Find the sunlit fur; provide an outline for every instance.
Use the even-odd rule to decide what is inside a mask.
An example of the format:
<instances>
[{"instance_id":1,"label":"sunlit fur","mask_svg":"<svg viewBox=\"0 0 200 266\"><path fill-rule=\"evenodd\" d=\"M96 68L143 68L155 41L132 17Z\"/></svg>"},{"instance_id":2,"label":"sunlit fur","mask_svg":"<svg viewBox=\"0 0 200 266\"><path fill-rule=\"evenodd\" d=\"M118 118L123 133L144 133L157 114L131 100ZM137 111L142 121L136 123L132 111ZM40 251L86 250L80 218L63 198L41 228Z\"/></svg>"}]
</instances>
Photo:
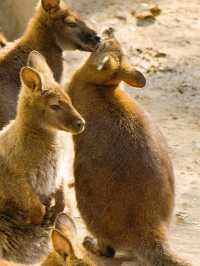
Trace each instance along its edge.
<instances>
[{"instance_id":1,"label":"sunlit fur","mask_svg":"<svg viewBox=\"0 0 200 266\"><path fill-rule=\"evenodd\" d=\"M74 173L75 177L75 188L78 207L89 231L97 238L100 243L104 243L104 250L109 246L115 249L127 250L138 257L142 262L152 266L189 266L190 264L176 257L171 250L168 244L168 229L174 205L174 176L171 162L163 136L148 114L144 111L142 107L124 91L120 89L119 83L123 81L134 87L141 87L145 85L145 77L130 65L111 29L104 33L101 47L91 55L84 65L76 72L69 86L68 91L74 105L87 121L87 126L85 131L82 135L74 137L75 151Z\"/></svg>"}]
</instances>

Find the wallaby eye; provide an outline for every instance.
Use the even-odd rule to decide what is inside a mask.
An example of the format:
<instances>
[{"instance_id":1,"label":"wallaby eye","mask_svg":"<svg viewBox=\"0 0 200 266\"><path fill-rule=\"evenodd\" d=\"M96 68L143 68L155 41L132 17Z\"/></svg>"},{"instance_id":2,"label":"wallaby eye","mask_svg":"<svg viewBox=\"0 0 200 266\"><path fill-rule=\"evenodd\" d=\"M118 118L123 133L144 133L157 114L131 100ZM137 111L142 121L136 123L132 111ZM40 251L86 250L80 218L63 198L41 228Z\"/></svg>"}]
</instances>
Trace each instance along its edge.
<instances>
[{"instance_id":1,"label":"wallaby eye","mask_svg":"<svg viewBox=\"0 0 200 266\"><path fill-rule=\"evenodd\" d=\"M76 21L75 21L72 19L67 18L65 17L64 21L67 26L72 27L76 27L77 25Z\"/></svg>"},{"instance_id":2,"label":"wallaby eye","mask_svg":"<svg viewBox=\"0 0 200 266\"><path fill-rule=\"evenodd\" d=\"M55 105L50 105L50 108L55 111L57 111L61 110L61 107L59 105L53 104Z\"/></svg>"},{"instance_id":3,"label":"wallaby eye","mask_svg":"<svg viewBox=\"0 0 200 266\"><path fill-rule=\"evenodd\" d=\"M72 27L73 27L73 28L77 26L78 25L74 22L66 22L67 26Z\"/></svg>"}]
</instances>

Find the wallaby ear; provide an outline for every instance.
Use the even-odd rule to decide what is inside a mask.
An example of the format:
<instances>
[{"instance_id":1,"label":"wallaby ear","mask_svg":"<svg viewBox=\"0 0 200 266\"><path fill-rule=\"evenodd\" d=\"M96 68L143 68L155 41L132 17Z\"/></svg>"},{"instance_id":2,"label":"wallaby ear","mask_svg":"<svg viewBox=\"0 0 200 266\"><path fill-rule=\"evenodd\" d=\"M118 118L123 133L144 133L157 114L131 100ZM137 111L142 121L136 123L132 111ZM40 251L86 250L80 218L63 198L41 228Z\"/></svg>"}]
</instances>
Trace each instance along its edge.
<instances>
[{"instance_id":1,"label":"wallaby ear","mask_svg":"<svg viewBox=\"0 0 200 266\"><path fill-rule=\"evenodd\" d=\"M128 63L128 58L127 60L126 56L123 56L122 61L122 67L120 73L120 79L131 86L134 87L142 88L143 87L146 85L146 80L143 74L137 70Z\"/></svg>"},{"instance_id":2,"label":"wallaby ear","mask_svg":"<svg viewBox=\"0 0 200 266\"><path fill-rule=\"evenodd\" d=\"M134 68L125 68L121 71L120 76L121 80L122 80L126 83L133 87L136 87L141 88L145 86L146 82L146 80L143 74Z\"/></svg>"},{"instance_id":3,"label":"wallaby ear","mask_svg":"<svg viewBox=\"0 0 200 266\"><path fill-rule=\"evenodd\" d=\"M37 71L30 67L22 67L21 71L20 72L20 77L22 82L29 88L33 91L36 89L41 89L42 87L42 82L40 74Z\"/></svg>"},{"instance_id":4,"label":"wallaby ear","mask_svg":"<svg viewBox=\"0 0 200 266\"><path fill-rule=\"evenodd\" d=\"M63 256L64 255L70 256L74 256L74 251L71 243L62 233L55 229L53 229L52 234L51 236L54 249L57 253Z\"/></svg>"},{"instance_id":5,"label":"wallaby ear","mask_svg":"<svg viewBox=\"0 0 200 266\"><path fill-rule=\"evenodd\" d=\"M60 5L60 0L41 0L41 2L43 9L47 12L57 11L59 9Z\"/></svg>"},{"instance_id":6,"label":"wallaby ear","mask_svg":"<svg viewBox=\"0 0 200 266\"><path fill-rule=\"evenodd\" d=\"M53 74L43 55L38 52L34 50L35 51L30 52L29 57L28 55L27 65L34 68L40 72L41 72L48 75L49 76L53 77Z\"/></svg>"},{"instance_id":7,"label":"wallaby ear","mask_svg":"<svg viewBox=\"0 0 200 266\"><path fill-rule=\"evenodd\" d=\"M55 223L55 228L64 234L67 238L72 239L76 237L77 233L76 225L75 224L71 217L65 213L60 213L57 217Z\"/></svg>"}]
</instances>

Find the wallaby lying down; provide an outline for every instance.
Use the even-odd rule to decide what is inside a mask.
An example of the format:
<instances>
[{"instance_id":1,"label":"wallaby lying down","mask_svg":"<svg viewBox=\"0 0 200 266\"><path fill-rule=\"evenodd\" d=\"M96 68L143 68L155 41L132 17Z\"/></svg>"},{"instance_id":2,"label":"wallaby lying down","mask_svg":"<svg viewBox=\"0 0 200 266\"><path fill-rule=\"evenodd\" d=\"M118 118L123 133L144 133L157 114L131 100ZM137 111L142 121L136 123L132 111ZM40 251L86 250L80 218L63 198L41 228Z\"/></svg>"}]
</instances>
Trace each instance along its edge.
<instances>
[{"instance_id":1,"label":"wallaby lying down","mask_svg":"<svg viewBox=\"0 0 200 266\"><path fill-rule=\"evenodd\" d=\"M87 27L87 25L80 19L78 15L65 4L64 1L58 0L40 0L34 16L30 21L25 32L22 37L7 48L1 50L0 55L0 128L9 122L9 120L15 118L16 104L20 86L19 74L20 68L26 64L29 53L33 50L37 50L43 54L52 70L56 81L59 81L61 77L63 66L62 51L65 49L75 50L76 49L87 51L94 51L97 47L99 42L99 38L94 31Z\"/></svg>"},{"instance_id":2,"label":"wallaby lying down","mask_svg":"<svg viewBox=\"0 0 200 266\"><path fill-rule=\"evenodd\" d=\"M54 79L51 71L42 55L35 51L30 54L28 61L28 66L22 68L20 75L22 84L18 102L16 119L12 121L0 132L0 242L0 257L16 262L33 264L39 261L48 251L49 233L49 227L40 223L51 220L50 212L44 213L50 209L51 200L57 192L62 193L61 187L62 183L60 168L62 160L57 132L60 130L77 134L82 132L84 128L84 121L77 111L74 109L68 96L61 87ZM61 208L54 208L54 217L61 211L63 211L64 206Z\"/></svg>"},{"instance_id":3,"label":"wallaby lying down","mask_svg":"<svg viewBox=\"0 0 200 266\"><path fill-rule=\"evenodd\" d=\"M150 117L135 100L130 97L127 93L119 88L119 83L123 81L134 87L144 87L145 79L143 75L129 64L127 58L124 54L119 43L114 36L112 28L104 32L104 38L98 50L92 54L86 62L75 74L69 86L68 91L74 105L87 121L86 131L79 136L74 136L75 152L74 172L75 178L75 188L78 207L89 231L98 239L98 247L94 247L90 241L85 241L85 246L101 255L114 256L116 250L126 250L137 256L140 261L152 266L189 266L190 264L175 256L169 246L167 233L174 205L174 175L171 162L163 136Z\"/></svg>"}]
</instances>

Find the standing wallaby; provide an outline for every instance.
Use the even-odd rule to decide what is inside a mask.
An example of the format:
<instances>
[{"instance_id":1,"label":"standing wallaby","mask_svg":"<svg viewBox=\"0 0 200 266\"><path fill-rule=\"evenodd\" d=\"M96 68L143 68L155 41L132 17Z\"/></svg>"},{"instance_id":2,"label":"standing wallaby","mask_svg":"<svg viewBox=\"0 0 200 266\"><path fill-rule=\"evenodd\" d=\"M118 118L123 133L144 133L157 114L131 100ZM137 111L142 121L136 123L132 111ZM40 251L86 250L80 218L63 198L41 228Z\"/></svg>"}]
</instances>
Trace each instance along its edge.
<instances>
[{"instance_id":1,"label":"standing wallaby","mask_svg":"<svg viewBox=\"0 0 200 266\"><path fill-rule=\"evenodd\" d=\"M40 224L44 219L46 209L45 205L49 208L51 198L58 192L60 193L62 182L60 168L62 161L60 154L59 139L57 133L60 130L77 134L82 132L84 128L84 120L74 108L68 96L61 87L54 79L51 71L42 55L35 51L32 51L28 59L28 66L22 68L20 75L22 84L18 102L16 119L10 122L0 133L0 242L0 257L15 262L32 264L39 261L48 250L49 231L47 227ZM63 211L63 208L53 210L58 212Z\"/></svg>"},{"instance_id":2,"label":"standing wallaby","mask_svg":"<svg viewBox=\"0 0 200 266\"><path fill-rule=\"evenodd\" d=\"M75 253L74 247L77 245L76 240L77 236L76 227L73 221L67 214L62 213L58 215L58 216L55 223L55 227L52 231L51 235L54 251L50 253L46 259L44 261L41 266L94 266L95 264L91 262L90 264L81 259L78 259Z\"/></svg>"},{"instance_id":3,"label":"standing wallaby","mask_svg":"<svg viewBox=\"0 0 200 266\"><path fill-rule=\"evenodd\" d=\"M92 54L86 62L75 74L69 86L68 91L74 105L87 121L87 126L85 132L79 136L74 136L75 152L74 174L75 178L75 188L78 207L89 231L98 239L98 248L93 246L89 240L85 241L85 246L94 251L106 256L114 256L116 250L126 250L133 253L140 261L152 266L189 266L190 264L185 262L174 255L169 246L167 232L174 205L174 176L171 162L167 150L164 138L149 116L136 101L129 97L127 93L119 88L119 83L123 81L134 87L144 87L146 78L138 71L129 65L128 60L114 36L112 28L104 32L104 39L97 51Z\"/></svg>"},{"instance_id":4,"label":"standing wallaby","mask_svg":"<svg viewBox=\"0 0 200 266\"><path fill-rule=\"evenodd\" d=\"M28 55L33 50L37 50L43 54L52 70L56 81L59 81L61 77L63 67L62 52L65 49L77 49L87 51L94 51L97 47L99 42L99 38L94 31L87 27L85 23L61 0L40 0L40 3L33 18L31 19L25 32L21 38L15 42L7 49L1 51L0 56L0 128L9 122L9 120L14 118L15 116L17 98L20 86L19 74L20 68L26 64Z\"/></svg>"}]
</instances>

